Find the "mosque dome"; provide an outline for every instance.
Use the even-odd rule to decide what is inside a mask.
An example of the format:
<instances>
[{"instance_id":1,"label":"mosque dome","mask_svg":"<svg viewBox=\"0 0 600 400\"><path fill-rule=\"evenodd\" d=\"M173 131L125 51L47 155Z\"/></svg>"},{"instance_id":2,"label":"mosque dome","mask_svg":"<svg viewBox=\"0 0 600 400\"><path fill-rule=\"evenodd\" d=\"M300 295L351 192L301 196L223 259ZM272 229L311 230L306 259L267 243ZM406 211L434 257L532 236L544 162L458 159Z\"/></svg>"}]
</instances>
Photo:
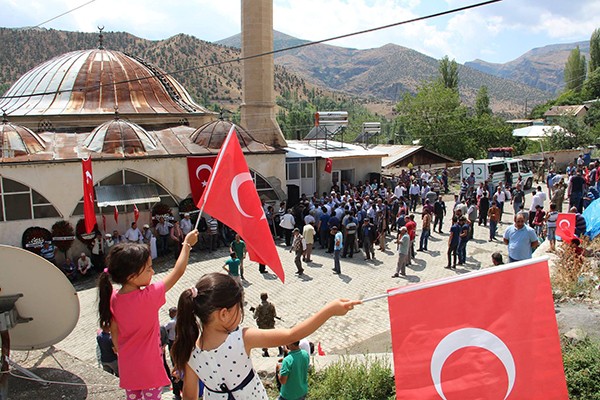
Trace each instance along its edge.
<instances>
[{"instance_id":1,"label":"mosque dome","mask_svg":"<svg viewBox=\"0 0 600 400\"><path fill-rule=\"evenodd\" d=\"M218 119L205 124L194 131L189 137L192 142L203 147L219 150L234 123L222 119ZM252 152L272 151L273 147L267 145L256 141L246 130L238 125L235 126L238 139L242 148Z\"/></svg>"},{"instance_id":2,"label":"mosque dome","mask_svg":"<svg viewBox=\"0 0 600 400\"><path fill-rule=\"evenodd\" d=\"M181 84L158 68L141 59L122 52L107 50L101 46L97 49L75 51L58 56L32 69L15 82L0 101L0 107L12 116L79 116L91 114L112 114L117 106L121 114L148 114L157 116L179 114L205 114L209 112L195 102Z\"/></svg>"},{"instance_id":3,"label":"mosque dome","mask_svg":"<svg viewBox=\"0 0 600 400\"><path fill-rule=\"evenodd\" d=\"M2 122L0 125L0 150L2 158L9 158L31 154L33 154L45 150L45 145L42 139L35 133L28 128L10 123L7 120L5 115Z\"/></svg>"},{"instance_id":4,"label":"mosque dome","mask_svg":"<svg viewBox=\"0 0 600 400\"><path fill-rule=\"evenodd\" d=\"M91 151L112 154L145 154L148 150L152 150L156 149L156 142L145 129L134 123L120 119L117 113L114 120L105 122L93 130L83 143L83 147Z\"/></svg>"}]
</instances>

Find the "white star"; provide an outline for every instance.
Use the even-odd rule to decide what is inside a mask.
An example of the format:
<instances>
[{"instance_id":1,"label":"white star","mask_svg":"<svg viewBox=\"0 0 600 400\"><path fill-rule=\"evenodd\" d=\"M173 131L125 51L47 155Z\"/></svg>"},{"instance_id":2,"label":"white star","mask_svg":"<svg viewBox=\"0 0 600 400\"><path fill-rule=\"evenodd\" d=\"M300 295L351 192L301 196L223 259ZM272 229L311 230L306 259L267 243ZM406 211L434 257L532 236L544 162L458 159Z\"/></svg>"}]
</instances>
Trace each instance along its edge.
<instances>
[{"instance_id":1,"label":"white star","mask_svg":"<svg viewBox=\"0 0 600 400\"><path fill-rule=\"evenodd\" d=\"M207 181L202 181L202 186L205 187L207 186Z\"/></svg>"}]
</instances>

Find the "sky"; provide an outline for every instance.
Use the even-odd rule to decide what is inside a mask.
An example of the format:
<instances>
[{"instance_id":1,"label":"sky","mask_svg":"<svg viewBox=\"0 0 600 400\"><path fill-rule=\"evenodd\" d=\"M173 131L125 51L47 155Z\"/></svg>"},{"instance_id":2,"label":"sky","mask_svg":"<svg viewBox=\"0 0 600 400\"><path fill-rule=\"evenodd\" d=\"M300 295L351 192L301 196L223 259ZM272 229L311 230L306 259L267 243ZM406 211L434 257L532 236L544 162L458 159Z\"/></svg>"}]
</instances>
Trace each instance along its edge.
<instances>
[{"instance_id":1,"label":"sky","mask_svg":"<svg viewBox=\"0 0 600 400\"><path fill-rule=\"evenodd\" d=\"M503 0L497 3L449 15L329 42L332 45L362 49L373 48L392 43L413 49L438 59L446 55L460 63L480 59L490 62L504 63L513 60L529 50L551 44L588 41L593 31L600 27L600 0L580 0L573 2L562 0ZM33 26L72 31L97 32L97 26L104 26L105 31L125 31L146 39L159 40L183 33L208 41L216 41L240 33L240 0L0 0L0 27L20 28ZM315 41L421 17L477 3L484 0L274 0L274 29L298 38ZM41 23L80 6L81 8L46 23Z\"/></svg>"}]
</instances>

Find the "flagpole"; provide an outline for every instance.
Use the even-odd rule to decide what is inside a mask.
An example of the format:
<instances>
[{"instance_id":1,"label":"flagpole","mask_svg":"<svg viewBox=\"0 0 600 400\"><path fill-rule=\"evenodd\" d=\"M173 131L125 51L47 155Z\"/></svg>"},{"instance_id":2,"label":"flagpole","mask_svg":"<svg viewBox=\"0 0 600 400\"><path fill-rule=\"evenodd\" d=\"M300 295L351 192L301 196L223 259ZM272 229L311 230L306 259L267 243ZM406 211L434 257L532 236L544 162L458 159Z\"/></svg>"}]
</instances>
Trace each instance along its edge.
<instances>
[{"instance_id":1,"label":"flagpole","mask_svg":"<svg viewBox=\"0 0 600 400\"><path fill-rule=\"evenodd\" d=\"M218 170L222 160L221 153L227 146L230 140L235 129L235 125L233 123L224 143L223 144L218 154L216 162L211 173L209 181L206 189L203 195L203 197L205 200L201 206L197 220L194 229L197 229L203 212L206 201L212 187L216 173Z\"/></svg>"},{"instance_id":2,"label":"flagpole","mask_svg":"<svg viewBox=\"0 0 600 400\"><path fill-rule=\"evenodd\" d=\"M404 286L390 291L384 294L377 295L361 300L362 303L364 303L389 297L418 290L437 286L448 283L455 282L487 275L523 267L539 262L548 261L550 257L546 256L543 256L535 258L529 259L503 265L487 268L483 270L469 272L469 273L456 276L442 278L420 284Z\"/></svg>"}]
</instances>

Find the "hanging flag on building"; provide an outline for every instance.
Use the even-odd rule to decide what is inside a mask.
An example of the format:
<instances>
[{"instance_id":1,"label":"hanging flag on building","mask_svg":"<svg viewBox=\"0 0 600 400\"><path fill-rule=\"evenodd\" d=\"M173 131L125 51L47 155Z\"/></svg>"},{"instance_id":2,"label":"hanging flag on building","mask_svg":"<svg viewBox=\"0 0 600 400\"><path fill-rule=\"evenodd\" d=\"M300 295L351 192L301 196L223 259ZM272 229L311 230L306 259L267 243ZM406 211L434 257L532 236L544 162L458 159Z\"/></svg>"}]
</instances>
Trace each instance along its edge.
<instances>
[{"instance_id":1,"label":"hanging flag on building","mask_svg":"<svg viewBox=\"0 0 600 400\"><path fill-rule=\"evenodd\" d=\"M194 203L198 203L207 185L214 164L217 157L215 156L208 157L187 157L188 174L192 196Z\"/></svg>"},{"instance_id":2,"label":"hanging flag on building","mask_svg":"<svg viewBox=\"0 0 600 400\"><path fill-rule=\"evenodd\" d=\"M569 243L575 235L576 219L576 214L572 213L559 213L556 222L556 235L561 237L561 239Z\"/></svg>"},{"instance_id":3,"label":"hanging flag on building","mask_svg":"<svg viewBox=\"0 0 600 400\"><path fill-rule=\"evenodd\" d=\"M136 204L133 205L134 218L134 222L137 223L140 214L139 209L138 209Z\"/></svg>"},{"instance_id":4,"label":"hanging flag on building","mask_svg":"<svg viewBox=\"0 0 600 400\"><path fill-rule=\"evenodd\" d=\"M96 223L96 217L94 207L94 185L92 169L92 161L90 157L86 159L82 159L83 185L83 197L84 215L85 229L87 234L92 232Z\"/></svg>"},{"instance_id":5,"label":"hanging flag on building","mask_svg":"<svg viewBox=\"0 0 600 400\"><path fill-rule=\"evenodd\" d=\"M328 173L332 173L332 166L333 160L330 158L326 158L325 166L324 171Z\"/></svg>"},{"instance_id":6,"label":"hanging flag on building","mask_svg":"<svg viewBox=\"0 0 600 400\"><path fill-rule=\"evenodd\" d=\"M219 152L205 190L197 206L238 233L246 244L250 260L266 265L284 282L284 272L252 177L250 173L237 137L234 124L231 129Z\"/></svg>"},{"instance_id":7,"label":"hanging flag on building","mask_svg":"<svg viewBox=\"0 0 600 400\"><path fill-rule=\"evenodd\" d=\"M118 224L118 220L119 214L117 206L114 206L114 219L117 224Z\"/></svg>"},{"instance_id":8,"label":"hanging flag on building","mask_svg":"<svg viewBox=\"0 0 600 400\"><path fill-rule=\"evenodd\" d=\"M547 259L532 259L467 274L388 291L388 297L397 399L471 399L475 398L514 399L568 399Z\"/></svg>"}]
</instances>

